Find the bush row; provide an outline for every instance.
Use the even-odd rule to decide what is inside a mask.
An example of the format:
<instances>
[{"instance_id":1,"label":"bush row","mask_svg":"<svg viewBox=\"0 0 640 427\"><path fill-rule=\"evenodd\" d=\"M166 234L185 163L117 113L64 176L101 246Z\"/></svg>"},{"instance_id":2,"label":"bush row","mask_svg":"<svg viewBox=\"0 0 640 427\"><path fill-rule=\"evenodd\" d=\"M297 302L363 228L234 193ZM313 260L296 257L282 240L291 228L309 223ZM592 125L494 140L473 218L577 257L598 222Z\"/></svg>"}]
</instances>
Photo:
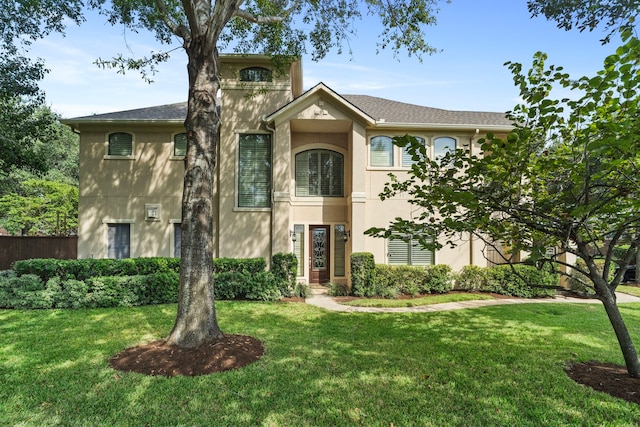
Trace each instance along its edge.
<instances>
[{"instance_id":1,"label":"bush row","mask_svg":"<svg viewBox=\"0 0 640 427\"><path fill-rule=\"evenodd\" d=\"M548 269L539 269L534 266L521 264L517 265L500 265L488 268L473 266L465 266L460 273L454 274L448 265L423 266L400 266L376 265L372 253L353 253L351 259L352 283L351 294L355 296L393 298L399 294L412 295L449 292L454 288L460 290L491 292L505 295L528 298L536 297L553 296L557 292L559 276ZM339 293L341 289L333 289L332 292Z\"/></svg>"},{"instance_id":2,"label":"bush row","mask_svg":"<svg viewBox=\"0 0 640 427\"><path fill-rule=\"evenodd\" d=\"M145 305L177 302L179 285L179 258L139 258L118 260L104 259L61 260L51 259L38 259L16 262L13 270L0 272L0 308L40 309L55 308L89 308ZM222 258L214 260L214 278L216 299L227 299L276 300L284 296L308 296L308 289L296 283L297 261L294 254L275 254L271 271L265 271L266 265L264 258L248 259L236 259Z\"/></svg>"},{"instance_id":3,"label":"bush row","mask_svg":"<svg viewBox=\"0 0 640 427\"><path fill-rule=\"evenodd\" d=\"M555 295L559 284L559 276L548 269L540 269L530 265L520 264L516 265L499 265L488 268L484 268L476 266L465 266L456 276L456 284L455 289L459 290L491 292L504 295L527 298L551 296Z\"/></svg>"}]
</instances>

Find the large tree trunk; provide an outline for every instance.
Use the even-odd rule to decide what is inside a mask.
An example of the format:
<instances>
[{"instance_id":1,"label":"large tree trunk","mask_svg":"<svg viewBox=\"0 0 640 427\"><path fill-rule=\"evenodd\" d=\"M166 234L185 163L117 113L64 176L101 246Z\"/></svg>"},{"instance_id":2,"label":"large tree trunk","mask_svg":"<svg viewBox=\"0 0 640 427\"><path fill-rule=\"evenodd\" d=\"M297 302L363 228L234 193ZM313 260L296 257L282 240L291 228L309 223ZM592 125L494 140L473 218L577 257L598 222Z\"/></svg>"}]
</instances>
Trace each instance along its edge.
<instances>
[{"instance_id":1,"label":"large tree trunk","mask_svg":"<svg viewBox=\"0 0 640 427\"><path fill-rule=\"evenodd\" d=\"M188 109L185 125L188 139L185 169L182 208L182 234L180 284L177 319L167 341L171 344L187 348L196 347L207 341L224 336L217 323L214 298L213 263L213 222L214 212L213 199L216 152L220 119L216 107L216 97L219 87L217 68L218 54L214 47L208 46L203 37L192 39L186 48L189 60L188 64L189 82Z\"/></svg>"},{"instance_id":2,"label":"large tree trunk","mask_svg":"<svg viewBox=\"0 0 640 427\"><path fill-rule=\"evenodd\" d=\"M614 330L621 350L623 355L629 376L636 378L640 377L640 360L625 323L618 308L615 294L603 280L600 278L594 282L598 297L602 302L611 324Z\"/></svg>"}]
</instances>

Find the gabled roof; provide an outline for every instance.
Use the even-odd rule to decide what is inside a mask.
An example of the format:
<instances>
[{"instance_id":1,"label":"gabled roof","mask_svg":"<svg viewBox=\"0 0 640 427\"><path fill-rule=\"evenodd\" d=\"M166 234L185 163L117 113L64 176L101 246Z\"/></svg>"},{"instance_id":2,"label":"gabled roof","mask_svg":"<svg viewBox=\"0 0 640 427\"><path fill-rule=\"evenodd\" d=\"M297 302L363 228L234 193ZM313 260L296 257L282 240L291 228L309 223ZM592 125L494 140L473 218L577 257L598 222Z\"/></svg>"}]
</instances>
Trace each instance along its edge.
<instances>
[{"instance_id":1,"label":"gabled roof","mask_svg":"<svg viewBox=\"0 0 640 427\"><path fill-rule=\"evenodd\" d=\"M342 107L353 115L360 118L364 122L370 125L375 123L375 118L369 115L364 111L338 94L323 83L321 82L304 93L299 97L290 102L274 112L265 117L265 121L270 122L282 116L286 116L297 110L311 98L319 94L330 97L338 105Z\"/></svg>"}]
</instances>

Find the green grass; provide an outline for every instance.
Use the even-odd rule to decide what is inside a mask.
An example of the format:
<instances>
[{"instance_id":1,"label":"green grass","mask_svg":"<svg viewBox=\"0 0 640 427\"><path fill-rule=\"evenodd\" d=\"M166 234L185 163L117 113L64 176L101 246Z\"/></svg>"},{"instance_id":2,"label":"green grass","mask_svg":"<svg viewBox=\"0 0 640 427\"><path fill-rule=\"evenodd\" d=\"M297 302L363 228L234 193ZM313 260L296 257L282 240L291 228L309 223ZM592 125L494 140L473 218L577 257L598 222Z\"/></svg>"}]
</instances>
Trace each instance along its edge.
<instances>
[{"instance_id":1,"label":"green grass","mask_svg":"<svg viewBox=\"0 0 640 427\"><path fill-rule=\"evenodd\" d=\"M465 301L494 299L490 295L466 293L447 293L407 299L380 299L372 298L358 299L340 303L345 305L361 307L382 307L387 308L410 307L415 307L434 304Z\"/></svg>"},{"instance_id":2,"label":"green grass","mask_svg":"<svg viewBox=\"0 0 640 427\"><path fill-rule=\"evenodd\" d=\"M616 291L619 292L640 297L640 287L636 286L629 286L621 285L617 287Z\"/></svg>"},{"instance_id":3,"label":"green grass","mask_svg":"<svg viewBox=\"0 0 640 427\"><path fill-rule=\"evenodd\" d=\"M198 377L154 377L112 371L106 359L126 347L168 335L177 310L175 305L76 311L0 311L0 425L41 426L346 426L563 426L628 426L640 424L640 407L574 383L562 372L567 360L598 360L622 364L622 355L600 304L525 304L431 313L336 313L303 304L222 302L216 303L220 323L225 332L251 335L265 342L266 354L260 361L237 371ZM622 304L622 312L636 342L640 342L640 304Z\"/></svg>"}]
</instances>

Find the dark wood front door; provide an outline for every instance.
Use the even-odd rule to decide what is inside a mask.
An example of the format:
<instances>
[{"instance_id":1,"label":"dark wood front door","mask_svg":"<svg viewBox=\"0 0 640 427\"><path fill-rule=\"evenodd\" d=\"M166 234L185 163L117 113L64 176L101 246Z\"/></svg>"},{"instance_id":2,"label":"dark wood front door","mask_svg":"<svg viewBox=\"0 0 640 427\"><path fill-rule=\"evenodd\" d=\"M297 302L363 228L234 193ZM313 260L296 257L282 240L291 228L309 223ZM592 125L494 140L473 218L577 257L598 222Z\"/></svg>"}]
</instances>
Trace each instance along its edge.
<instances>
[{"instance_id":1,"label":"dark wood front door","mask_svg":"<svg viewBox=\"0 0 640 427\"><path fill-rule=\"evenodd\" d=\"M309 251L310 257L309 261L310 283L320 284L330 281L330 227L325 224L320 226L310 226L309 229L310 236L309 241Z\"/></svg>"}]
</instances>

